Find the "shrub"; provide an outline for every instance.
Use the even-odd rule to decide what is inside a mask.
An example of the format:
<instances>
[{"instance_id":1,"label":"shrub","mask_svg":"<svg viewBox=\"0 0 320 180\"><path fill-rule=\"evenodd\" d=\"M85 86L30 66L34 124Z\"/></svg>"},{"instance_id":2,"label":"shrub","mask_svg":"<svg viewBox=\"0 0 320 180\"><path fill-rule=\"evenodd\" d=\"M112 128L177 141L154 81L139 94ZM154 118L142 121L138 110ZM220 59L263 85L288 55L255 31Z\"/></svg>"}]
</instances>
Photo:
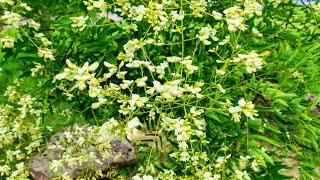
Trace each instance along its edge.
<instances>
[{"instance_id":1,"label":"shrub","mask_svg":"<svg viewBox=\"0 0 320 180\"><path fill-rule=\"evenodd\" d=\"M33 152L38 151L51 135L66 126L78 124L101 126L111 119L119 123L117 135L125 137L136 146L138 161L135 167L118 169L114 178L155 179L284 179L289 177L283 170L290 167L282 161L287 158L298 161L300 179L320 178L315 169L319 164L319 137L320 133L319 108L319 35L320 3L304 3L303 7L286 0L240 0L236 1L174 0L148 1L110 0L36 1L27 0L23 1L2 0L0 4L0 88L0 93L5 94L0 99L0 154L0 176L9 179L28 179L28 160ZM66 173L61 178L68 178Z\"/></svg>"}]
</instances>

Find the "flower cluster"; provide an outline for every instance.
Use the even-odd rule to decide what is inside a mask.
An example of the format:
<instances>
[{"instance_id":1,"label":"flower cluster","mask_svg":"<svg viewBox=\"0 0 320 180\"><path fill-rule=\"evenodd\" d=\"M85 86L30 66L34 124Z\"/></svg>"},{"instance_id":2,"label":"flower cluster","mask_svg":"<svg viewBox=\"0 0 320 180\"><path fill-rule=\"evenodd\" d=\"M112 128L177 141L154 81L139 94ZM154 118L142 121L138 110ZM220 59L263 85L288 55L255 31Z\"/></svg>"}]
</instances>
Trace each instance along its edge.
<instances>
[{"instance_id":1,"label":"flower cluster","mask_svg":"<svg viewBox=\"0 0 320 180\"><path fill-rule=\"evenodd\" d=\"M14 46L14 38L10 37L11 36L7 36L5 37L0 39L1 44L6 48L13 48Z\"/></svg>"},{"instance_id":2,"label":"flower cluster","mask_svg":"<svg viewBox=\"0 0 320 180\"><path fill-rule=\"evenodd\" d=\"M247 26L245 23L245 21L255 15L261 16L262 14L263 9L263 5L262 5L255 0L244 0L244 8L242 8L239 6L234 6L227 9L222 12L225 14L226 20L228 26L228 30L231 32L234 32L238 30L244 31L247 30Z\"/></svg>"},{"instance_id":3,"label":"flower cluster","mask_svg":"<svg viewBox=\"0 0 320 180\"><path fill-rule=\"evenodd\" d=\"M28 168L28 164L23 161L28 159L32 152L33 152L41 146L43 136L41 127L42 115L46 113L45 106L36 100L35 98L28 94L23 94L17 91L17 86L8 86L5 95L7 97L8 103L4 104L0 104L0 151L5 152L4 156L0 157L0 176L4 177L8 177L8 179L27 179L29 175Z\"/></svg>"},{"instance_id":4,"label":"flower cluster","mask_svg":"<svg viewBox=\"0 0 320 180\"><path fill-rule=\"evenodd\" d=\"M212 40L216 41L220 40L215 36L217 32L217 30L215 29L211 29L213 28L209 25L206 26L201 28L200 32L199 30L199 34L198 36L200 41L202 41L205 45L209 45L212 43L208 40L209 38L209 36Z\"/></svg>"},{"instance_id":5,"label":"flower cluster","mask_svg":"<svg viewBox=\"0 0 320 180\"><path fill-rule=\"evenodd\" d=\"M229 113L231 113L233 118L235 122L240 122L241 114L242 113L249 118L253 120L255 119L254 116L258 116L257 112L258 111L254 109L254 104L250 101L246 102L243 97L238 102L238 106L230 107L229 109Z\"/></svg>"},{"instance_id":6,"label":"flower cluster","mask_svg":"<svg viewBox=\"0 0 320 180\"><path fill-rule=\"evenodd\" d=\"M33 77L37 75L35 74L39 74L42 75L46 69L47 68L43 65L39 63L35 62L33 62L35 65L35 67L31 69L31 76Z\"/></svg>"},{"instance_id":7,"label":"flower cluster","mask_svg":"<svg viewBox=\"0 0 320 180\"><path fill-rule=\"evenodd\" d=\"M106 10L107 6L107 3L101 0L97 1L91 0L87 1L83 1L84 3L84 5L86 5L88 10L98 9L102 11Z\"/></svg>"},{"instance_id":8,"label":"flower cluster","mask_svg":"<svg viewBox=\"0 0 320 180\"><path fill-rule=\"evenodd\" d=\"M0 5L3 4L0 8L4 8L3 14L0 14L0 21L1 21L3 25L1 26L0 33L0 50L2 46L5 48L13 48L15 43L19 37L13 33L10 33L10 31L17 29L20 27L29 25L28 26L36 30L39 30L40 24L35 22L33 19L26 18L21 15L20 13L24 13L26 11L30 11L33 9L25 3L19 2L15 2L10 0L7 0L0 2ZM2 27L4 28L2 31Z\"/></svg>"},{"instance_id":9,"label":"flower cluster","mask_svg":"<svg viewBox=\"0 0 320 180\"><path fill-rule=\"evenodd\" d=\"M138 140L142 138L143 136L142 132L139 130L138 129L139 126L143 126L143 125L140 121L138 117L135 117L131 119L128 123L126 129L127 139L133 142Z\"/></svg>"},{"instance_id":10,"label":"flower cluster","mask_svg":"<svg viewBox=\"0 0 320 180\"><path fill-rule=\"evenodd\" d=\"M86 21L90 18L87 16L80 16L78 17L71 17L70 19L72 22L71 26L74 28L78 28L80 30L78 31L82 31L84 30L86 26Z\"/></svg>"},{"instance_id":11,"label":"flower cluster","mask_svg":"<svg viewBox=\"0 0 320 180\"><path fill-rule=\"evenodd\" d=\"M191 9L194 16L197 17L203 17L203 15L206 11L207 3L205 0L192 0L190 3L190 9Z\"/></svg>"},{"instance_id":12,"label":"flower cluster","mask_svg":"<svg viewBox=\"0 0 320 180\"><path fill-rule=\"evenodd\" d=\"M22 40L22 36L28 36L28 33L24 30L21 29L25 27L31 31L30 27L31 28L36 31L39 31L41 25L31 18L27 18L22 15L29 11L33 9L26 3L22 2L18 2L7 0L1 2L2 4L1 8L6 9L0 17L0 21L4 23L3 24L4 29L0 31L0 50L2 47L7 48L14 48L15 43L20 40ZM31 37L28 37L32 43L37 49L39 57L43 57L44 59L55 60L54 53L53 49L50 47L53 43L46 38L43 33L35 33L34 38L39 41L40 46L34 42Z\"/></svg>"},{"instance_id":13,"label":"flower cluster","mask_svg":"<svg viewBox=\"0 0 320 180\"><path fill-rule=\"evenodd\" d=\"M55 58L53 54L53 50L49 47L53 44L52 41L48 40L43 33L36 33L35 36L35 38L39 40L42 44L42 46L38 48L38 53L39 57L43 57L44 59L55 60Z\"/></svg>"},{"instance_id":14,"label":"flower cluster","mask_svg":"<svg viewBox=\"0 0 320 180\"><path fill-rule=\"evenodd\" d=\"M10 26L17 27L19 26L22 19L22 16L21 15L14 12L6 11L5 11L3 15L0 18L3 22L5 25Z\"/></svg>"},{"instance_id":15,"label":"flower cluster","mask_svg":"<svg viewBox=\"0 0 320 180\"><path fill-rule=\"evenodd\" d=\"M65 79L71 81L77 81L74 87L72 88L77 88L82 91L83 90L84 90L89 82L94 81L94 79L93 79L95 74L90 72L97 70L99 64L98 63L94 63L90 65L89 64L87 61L82 67L79 67L74 64L68 59L67 58L66 63L68 66L68 68L66 68L65 67L64 72L57 74L55 77L56 80L60 80Z\"/></svg>"},{"instance_id":16,"label":"flower cluster","mask_svg":"<svg viewBox=\"0 0 320 180\"><path fill-rule=\"evenodd\" d=\"M198 109L195 107L190 108L190 113L187 114L184 119L180 118L171 118L163 114L161 125L162 128L159 131L160 134L162 131L169 132L173 132L175 137L178 144L179 151L173 153L169 155L175 158L180 161L185 162L190 160L193 165L197 164L199 159L195 159L190 156L191 151L188 144L191 144L197 137L201 143L205 144L208 142L204 139L206 138L205 129L206 124L204 120L198 117L204 112L202 109ZM207 158L199 158L205 160Z\"/></svg>"},{"instance_id":17,"label":"flower cluster","mask_svg":"<svg viewBox=\"0 0 320 180\"><path fill-rule=\"evenodd\" d=\"M256 70L262 69L262 65L266 64L265 63L259 54L258 54L254 51L253 51L248 54L238 54L238 56L234 58L233 58L232 62L236 63L243 62L244 62L244 64L248 73L253 73L258 71Z\"/></svg>"}]
</instances>

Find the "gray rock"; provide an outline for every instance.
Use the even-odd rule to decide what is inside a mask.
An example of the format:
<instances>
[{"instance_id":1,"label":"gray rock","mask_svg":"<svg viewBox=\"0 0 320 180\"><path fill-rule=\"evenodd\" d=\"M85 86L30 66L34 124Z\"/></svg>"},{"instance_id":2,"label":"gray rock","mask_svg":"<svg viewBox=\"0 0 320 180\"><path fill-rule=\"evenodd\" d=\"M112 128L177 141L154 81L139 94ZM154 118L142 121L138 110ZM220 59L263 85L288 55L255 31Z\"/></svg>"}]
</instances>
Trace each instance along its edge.
<instances>
[{"instance_id":1,"label":"gray rock","mask_svg":"<svg viewBox=\"0 0 320 180\"><path fill-rule=\"evenodd\" d=\"M101 164L86 164L77 166L72 168L67 166L63 166L62 172L68 172L68 175L74 179L78 177L82 174L88 170L102 170L103 172L107 171L112 167L123 167L130 166L134 165L136 161L136 157L135 153L134 148L127 140L123 138L113 137L110 142L111 147L108 151L111 155L111 157L106 159L101 157L102 152L95 150L98 158L101 162ZM63 153L62 149L56 148L48 148L51 146L56 144L60 138L65 138L64 135L67 130L63 130L53 135L42 150L31 157L29 164L29 170L31 174L35 180L47 180L51 179L60 175L53 172L49 167L49 165L52 160L59 160ZM88 147L89 150L94 149L93 145ZM70 143L76 143L76 139Z\"/></svg>"},{"instance_id":2,"label":"gray rock","mask_svg":"<svg viewBox=\"0 0 320 180\"><path fill-rule=\"evenodd\" d=\"M310 110L310 113L313 115L319 115L320 113L320 107L318 104L317 106Z\"/></svg>"},{"instance_id":3,"label":"gray rock","mask_svg":"<svg viewBox=\"0 0 320 180\"><path fill-rule=\"evenodd\" d=\"M317 99L318 97L314 94L311 93L307 94L307 96L305 98L306 101L315 102Z\"/></svg>"}]
</instances>

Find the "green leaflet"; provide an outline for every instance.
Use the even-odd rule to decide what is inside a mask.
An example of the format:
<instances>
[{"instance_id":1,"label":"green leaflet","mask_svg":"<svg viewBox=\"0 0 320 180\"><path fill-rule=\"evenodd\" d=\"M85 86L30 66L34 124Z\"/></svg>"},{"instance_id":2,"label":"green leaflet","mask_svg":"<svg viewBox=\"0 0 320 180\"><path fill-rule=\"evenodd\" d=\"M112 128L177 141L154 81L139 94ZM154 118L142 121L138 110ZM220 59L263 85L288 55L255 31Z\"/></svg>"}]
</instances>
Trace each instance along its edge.
<instances>
[{"instance_id":1,"label":"green leaflet","mask_svg":"<svg viewBox=\"0 0 320 180\"><path fill-rule=\"evenodd\" d=\"M284 146L282 145L278 142L274 140L273 139L258 135L250 135L249 138L252 139L259 141L263 141L275 146L280 147L280 148Z\"/></svg>"}]
</instances>

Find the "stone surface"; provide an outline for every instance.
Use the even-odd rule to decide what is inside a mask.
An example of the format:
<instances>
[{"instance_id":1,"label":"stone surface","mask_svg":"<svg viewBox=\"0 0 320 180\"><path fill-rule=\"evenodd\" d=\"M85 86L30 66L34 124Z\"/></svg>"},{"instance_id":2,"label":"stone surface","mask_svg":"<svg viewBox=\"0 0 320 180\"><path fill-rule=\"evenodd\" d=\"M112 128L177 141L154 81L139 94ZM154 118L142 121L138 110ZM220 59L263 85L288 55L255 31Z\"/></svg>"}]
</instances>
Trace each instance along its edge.
<instances>
[{"instance_id":1,"label":"stone surface","mask_svg":"<svg viewBox=\"0 0 320 180\"><path fill-rule=\"evenodd\" d=\"M87 164L73 168L67 167L63 167L63 172L67 172L73 179L78 177L87 170L98 169L103 171L107 171L111 167L123 167L135 165L136 159L134 148L126 139L122 138L117 138L113 137L110 142L111 147L108 152L111 154L111 157L107 159L103 159L100 155L99 157L102 163L101 164L97 164L93 167ZM55 174L49 167L50 162L53 160L60 160L62 153L63 153L61 149L57 148L50 149L49 147L56 143L59 139L63 137L66 130L63 130L53 135L43 149L39 152L33 155L30 160L29 165L29 169L31 174L35 180L48 180L54 177L58 176L58 174ZM96 153L101 155L101 152L95 151ZM87 148L92 148L91 146ZM75 142L70 143L76 143Z\"/></svg>"},{"instance_id":2,"label":"stone surface","mask_svg":"<svg viewBox=\"0 0 320 180\"><path fill-rule=\"evenodd\" d=\"M315 115L319 115L320 113L320 103L317 103L315 107L314 107L310 110L310 114ZM316 102L318 98L315 94L308 94L305 98L306 101L312 102Z\"/></svg>"}]
</instances>

